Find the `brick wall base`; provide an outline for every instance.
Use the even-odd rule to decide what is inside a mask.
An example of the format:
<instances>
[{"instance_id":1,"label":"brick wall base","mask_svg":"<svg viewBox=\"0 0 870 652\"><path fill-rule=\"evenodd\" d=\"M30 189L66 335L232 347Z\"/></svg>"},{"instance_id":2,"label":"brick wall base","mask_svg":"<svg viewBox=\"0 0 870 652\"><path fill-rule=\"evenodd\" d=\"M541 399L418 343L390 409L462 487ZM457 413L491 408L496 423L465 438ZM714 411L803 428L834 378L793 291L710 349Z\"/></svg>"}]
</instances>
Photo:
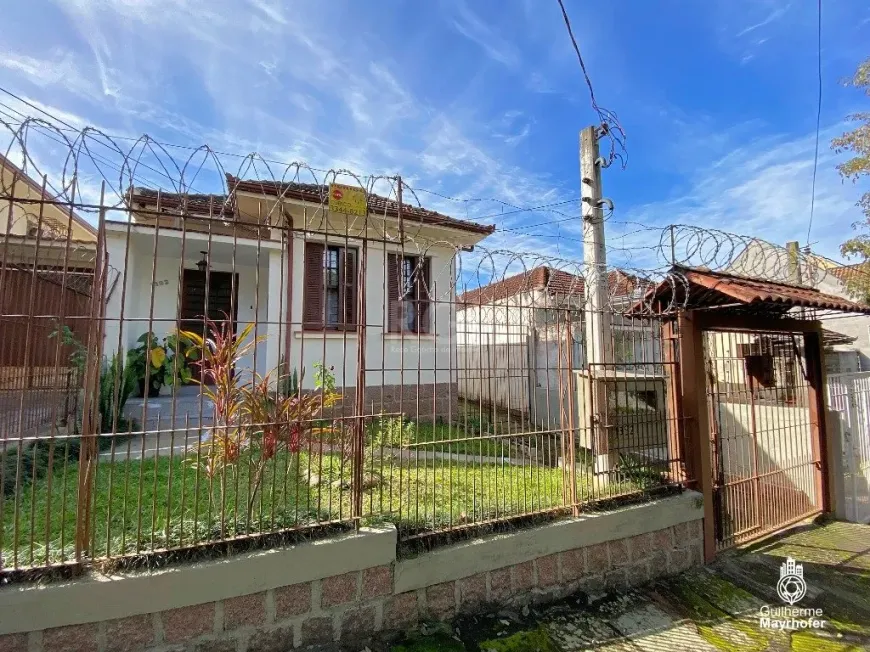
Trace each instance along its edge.
<instances>
[{"instance_id":1,"label":"brick wall base","mask_svg":"<svg viewBox=\"0 0 870 652\"><path fill-rule=\"evenodd\" d=\"M75 652L119 652L125 650L145 650L156 652L273 652L298 648L332 649L340 643L364 643L368 638L411 630L425 620L449 620L457 615L515 605L552 602L580 590L595 592L631 587L702 564L702 520L693 520L647 533L568 550L414 590L396 593L396 562L213 602L117 619L0 636L0 652L47 652L60 649Z\"/></svg>"}]
</instances>

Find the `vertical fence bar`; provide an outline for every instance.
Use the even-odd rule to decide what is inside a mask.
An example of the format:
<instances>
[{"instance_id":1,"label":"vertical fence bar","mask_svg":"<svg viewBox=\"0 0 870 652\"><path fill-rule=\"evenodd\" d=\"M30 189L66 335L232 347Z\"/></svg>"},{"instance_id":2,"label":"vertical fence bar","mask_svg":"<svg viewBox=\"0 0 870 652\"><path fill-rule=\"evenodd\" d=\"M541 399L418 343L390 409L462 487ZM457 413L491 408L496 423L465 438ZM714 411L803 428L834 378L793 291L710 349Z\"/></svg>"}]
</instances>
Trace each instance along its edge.
<instances>
[{"instance_id":1,"label":"vertical fence bar","mask_svg":"<svg viewBox=\"0 0 870 652\"><path fill-rule=\"evenodd\" d=\"M84 390L82 427L79 463L78 494L76 515L75 556L77 562L81 562L83 557L88 555L90 550L94 483L93 478L99 420L98 413L98 402L100 357L101 347L103 292L103 261L105 241L105 181L102 182L100 196L100 225L98 231L96 252L94 289L91 294ZM71 193L75 193L76 185L74 177Z\"/></svg>"}]
</instances>

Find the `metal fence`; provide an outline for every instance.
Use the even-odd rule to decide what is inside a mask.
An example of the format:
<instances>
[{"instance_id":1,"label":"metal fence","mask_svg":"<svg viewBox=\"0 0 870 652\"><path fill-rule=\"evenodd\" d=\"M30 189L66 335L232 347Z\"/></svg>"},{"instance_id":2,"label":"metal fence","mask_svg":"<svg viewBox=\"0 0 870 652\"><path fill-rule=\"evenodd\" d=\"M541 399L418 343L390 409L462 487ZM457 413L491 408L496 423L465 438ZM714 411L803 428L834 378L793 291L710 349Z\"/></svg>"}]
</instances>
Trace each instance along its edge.
<instances>
[{"instance_id":1,"label":"metal fence","mask_svg":"<svg viewBox=\"0 0 870 652\"><path fill-rule=\"evenodd\" d=\"M4 351L27 347L52 363L43 380L10 386L14 411L53 391L76 400L36 428L15 419L0 420L0 572L129 558L327 526L391 521L404 542L545 515L571 514L614 499L634 499L684 483L682 420L674 399L679 362L678 338L663 336L671 313L651 314L642 301L654 281L650 274L615 269L608 278L609 304L593 316L585 302L586 271L582 262L485 248L493 228L424 209L400 178L358 178L334 171L303 184L315 172L296 164L277 176L263 160L248 157L234 176L207 150L196 165L159 165L149 158L165 152L148 141L136 144L115 162L120 178L89 198L77 194L78 167L55 196L42 179L42 194L17 194L25 170L11 170L0 189L0 270L27 276L33 285L49 271L65 292L70 278L88 270L90 290L74 311L64 303L62 292L25 312L4 297L0 317L18 319L18 330L2 331ZM329 210L336 191L351 199L361 189L365 214ZM93 221L96 234L88 241L73 239L73 217ZM142 171L180 170L166 193ZM66 250L65 263L39 254L46 248ZM583 348L591 336L604 354L592 359ZM51 213L55 228L47 234L41 223ZM495 346L518 349L501 356ZM489 389L469 394L472 384Z\"/></svg>"},{"instance_id":2,"label":"metal fence","mask_svg":"<svg viewBox=\"0 0 870 652\"><path fill-rule=\"evenodd\" d=\"M827 375L827 389L830 408L839 421L840 448L843 456L842 475L845 518L853 522L870 523L870 372L831 374Z\"/></svg>"}]
</instances>

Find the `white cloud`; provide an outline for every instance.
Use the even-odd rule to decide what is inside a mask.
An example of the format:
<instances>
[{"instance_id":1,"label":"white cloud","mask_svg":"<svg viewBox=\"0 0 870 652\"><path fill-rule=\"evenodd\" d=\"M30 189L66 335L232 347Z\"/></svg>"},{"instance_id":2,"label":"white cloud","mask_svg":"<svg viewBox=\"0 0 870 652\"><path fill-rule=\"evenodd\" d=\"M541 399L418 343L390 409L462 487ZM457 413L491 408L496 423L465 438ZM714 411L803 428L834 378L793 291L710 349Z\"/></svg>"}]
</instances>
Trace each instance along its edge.
<instances>
[{"instance_id":1,"label":"white cloud","mask_svg":"<svg viewBox=\"0 0 870 652\"><path fill-rule=\"evenodd\" d=\"M633 225L619 226L616 222L622 220L650 225L685 224L758 237L781 245L792 239L806 245L810 213L814 144L815 134L796 138L770 136L759 138L699 167L686 191L671 199L627 208L613 224L614 234L635 229ZM837 258L839 244L849 237L849 226L859 215L855 203L860 193L850 184L843 184L834 168L837 158L827 146L832 136L840 132L843 125L832 125L821 132L812 233L810 238L814 251Z\"/></svg>"},{"instance_id":2,"label":"white cloud","mask_svg":"<svg viewBox=\"0 0 870 652\"><path fill-rule=\"evenodd\" d=\"M481 48L487 56L499 63L509 67L516 67L521 59L518 49L512 43L497 32L493 27L494 21L486 22L478 16L464 0L455 0L452 4L445 6L449 10L452 6L455 10L455 16L452 22L454 29Z\"/></svg>"}]
</instances>

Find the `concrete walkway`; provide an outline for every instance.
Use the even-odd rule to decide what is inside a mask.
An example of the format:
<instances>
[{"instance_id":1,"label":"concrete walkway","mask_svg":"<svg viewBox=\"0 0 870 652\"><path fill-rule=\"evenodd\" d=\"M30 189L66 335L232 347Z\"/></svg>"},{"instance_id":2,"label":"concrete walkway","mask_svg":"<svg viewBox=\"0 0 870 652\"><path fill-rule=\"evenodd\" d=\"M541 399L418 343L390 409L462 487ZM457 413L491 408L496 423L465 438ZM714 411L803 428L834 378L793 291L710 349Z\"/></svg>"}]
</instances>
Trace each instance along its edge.
<instances>
[{"instance_id":1,"label":"concrete walkway","mask_svg":"<svg viewBox=\"0 0 870 652\"><path fill-rule=\"evenodd\" d=\"M564 652L599 650L610 652L692 652L788 650L803 652L840 652L850 650L870 650L870 527L836 522L822 527L813 525L799 526L778 540L723 554L714 564L636 590L610 595L581 595L541 610L517 614L509 612L458 621L455 630L405 642L393 648L394 652L413 652L435 649L459 652L475 650L499 652L517 651ZM789 556L802 563L808 593L795 607L823 610L817 619L826 621L821 629L780 630L762 626L761 618L765 609L786 607L775 591L783 561Z\"/></svg>"}]
</instances>

